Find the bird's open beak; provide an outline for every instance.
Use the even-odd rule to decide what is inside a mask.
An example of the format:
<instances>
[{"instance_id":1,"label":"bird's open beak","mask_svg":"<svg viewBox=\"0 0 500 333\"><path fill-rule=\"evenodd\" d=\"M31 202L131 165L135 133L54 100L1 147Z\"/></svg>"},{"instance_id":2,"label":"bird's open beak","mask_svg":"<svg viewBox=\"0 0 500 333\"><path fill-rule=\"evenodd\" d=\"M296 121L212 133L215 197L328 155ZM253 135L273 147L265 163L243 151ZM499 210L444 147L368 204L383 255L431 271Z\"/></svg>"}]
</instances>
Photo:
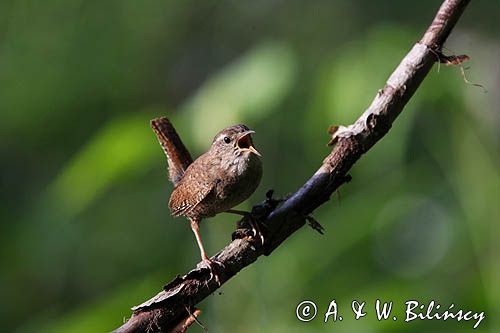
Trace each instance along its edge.
<instances>
[{"instance_id":1,"label":"bird's open beak","mask_svg":"<svg viewBox=\"0 0 500 333\"><path fill-rule=\"evenodd\" d=\"M244 150L246 149L255 154L259 156L261 156L261 154L254 148L251 136L251 134L255 133L254 131L250 130L241 134L237 141L237 147L240 149Z\"/></svg>"}]
</instances>

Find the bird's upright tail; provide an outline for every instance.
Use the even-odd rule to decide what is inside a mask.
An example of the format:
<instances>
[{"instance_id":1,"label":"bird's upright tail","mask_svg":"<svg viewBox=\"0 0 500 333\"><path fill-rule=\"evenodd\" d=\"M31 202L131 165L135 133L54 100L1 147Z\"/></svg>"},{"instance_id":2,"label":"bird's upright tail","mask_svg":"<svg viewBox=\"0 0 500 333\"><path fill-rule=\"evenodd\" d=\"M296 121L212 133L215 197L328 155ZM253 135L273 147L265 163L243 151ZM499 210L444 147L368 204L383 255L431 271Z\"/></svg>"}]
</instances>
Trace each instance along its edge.
<instances>
[{"instance_id":1,"label":"bird's upright tail","mask_svg":"<svg viewBox=\"0 0 500 333\"><path fill-rule=\"evenodd\" d=\"M179 182L187 168L193 161L189 152L184 145L172 124L165 116L151 120L150 125L157 136L160 144L164 151L167 157L169 173L169 178L175 186Z\"/></svg>"}]
</instances>

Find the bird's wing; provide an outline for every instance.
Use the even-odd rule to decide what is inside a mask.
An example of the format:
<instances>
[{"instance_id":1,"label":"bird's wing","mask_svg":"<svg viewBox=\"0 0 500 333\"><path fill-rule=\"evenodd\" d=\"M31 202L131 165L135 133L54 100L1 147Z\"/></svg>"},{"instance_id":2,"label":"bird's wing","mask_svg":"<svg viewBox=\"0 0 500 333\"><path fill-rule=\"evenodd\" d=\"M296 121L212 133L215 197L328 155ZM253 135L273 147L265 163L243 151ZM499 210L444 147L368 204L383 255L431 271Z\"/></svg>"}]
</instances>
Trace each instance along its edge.
<instances>
[{"instance_id":1,"label":"bird's wing","mask_svg":"<svg viewBox=\"0 0 500 333\"><path fill-rule=\"evenodd\" d=\"M207 177L207 169L201 169L199 174L195 171L200 169L198 168L189 168L184 175L184 177L173 190L169 202L169 207L173 216L187 215L198 205L214 190L217 183L217 180L212 177ZM198 160L194 162L197 163Z\"/></svg>"},{"instance_id":2,"label":"bird's wing","mask_svg":"<svg viewBox=\"0 0 500 333\"><path fill-rule=\"evenodd\" d=\"M177 185L183 176L188 167L193 161L190 155L170 121L165 117L162 117L151 120L151 126L158 138L159 142L167 157L169 173L169 177L173 184Z\"/></svg>"}]
</instances>

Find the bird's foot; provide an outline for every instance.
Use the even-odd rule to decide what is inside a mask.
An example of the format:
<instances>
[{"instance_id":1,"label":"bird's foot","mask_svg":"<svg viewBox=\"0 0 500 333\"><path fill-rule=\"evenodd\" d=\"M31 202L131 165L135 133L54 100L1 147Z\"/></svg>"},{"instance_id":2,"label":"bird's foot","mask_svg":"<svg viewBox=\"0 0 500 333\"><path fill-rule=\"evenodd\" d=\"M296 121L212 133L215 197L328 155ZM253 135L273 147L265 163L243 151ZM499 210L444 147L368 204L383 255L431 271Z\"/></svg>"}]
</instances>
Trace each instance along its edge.
<instances>
[{"instance_id":1,"label":"bird's foot","mask_svg":"<svg viewBox=\"0 0 500 333\"><path fill-rule=\"evenodd\" d=\"M225 212L230 213L236 214L244 216L243 218L238 224L238 228L243 228L246 226L242 225L246 222L252 228L253 238L259 238L262 245L264 245L265 239L263 235L259 221L264 221L269 215L273 211L283 202L288 199L289 196L282 198L275 199L273 196L274 190L269 190L266 194L266 199L261 203L253 206L251 212L242 211L238 210L229 210ZM239 231L241 230L236 230L233 234L233 239L243 238L249 236L244 232Z\"/></svg>"},{"instance_id":2,"label":"bird's foot","mask_svg":"<svg viewBox=\"0 0 500 333\"><path fill-rule=\"evenodd\" d=\"M221 267L225 269L225 265L222 262L210 259L211 258L206 257L204 259L203 257L203 262L207 265L210 271L210 276L209 281L210 281L215 278L215 281L220 288L221 285L221 280L218 271Z\"/></svg>"},{"instance_id":3,"label":"bird's foot","mask_svg":"<svg viewBox=\"0 0 500 333\"><path fill-rule=\"evenodd\" d=\"M253 217L250 213L249 216L249 222L252 228L253 236L255 238L259 237L260 241L261 241L261 245L264 245L265 239L262 232L260 228L259 222L255 219Z\"/></svg>"},{"instance_id":4,"label":"bird's foot","mask_svg":"<svg viewBox=\"0 0 500 333\"><path fill-rule=\"evenodd\" d=\"M255 239L259 238L261 245L264 245L265 239L261 230L260 225L257 218L254 216L253 212L249 212L237 210L228 210L227 212L243 216L243 218L238 225L241 226L241 222L245 222L251 227L252 231L252 237Z\"/></svg>"}]
</instances>

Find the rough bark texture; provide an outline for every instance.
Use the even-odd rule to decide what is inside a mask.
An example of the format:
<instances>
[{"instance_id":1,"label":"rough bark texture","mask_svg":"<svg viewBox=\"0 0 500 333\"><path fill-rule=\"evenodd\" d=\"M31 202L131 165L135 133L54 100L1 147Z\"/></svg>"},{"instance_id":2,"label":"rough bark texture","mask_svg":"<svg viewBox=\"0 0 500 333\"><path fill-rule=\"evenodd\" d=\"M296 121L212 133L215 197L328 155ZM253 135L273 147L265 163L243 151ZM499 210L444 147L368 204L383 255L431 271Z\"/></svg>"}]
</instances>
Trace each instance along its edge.
<instances>
[{"instance_id":1,"label":"rough bark texture","mask_svg":"<svg viewBox=\"0 0 500 333\"><path fill-rule=\"evenodd\" d=\"M234 240L212 258L225 265L220 274L221 284L237 274L240 270L256 261L259 256L268 255L293 233L305 224L307 216L315 209L328 200L331 194L341 185L350 179L348 172L355 162L381 138L389 131L393 122L419 86L435 62L442 60L441 53L442 46L470 0L445 0L423 37L411 50L388 79L383 89L378 92L370 106L355 123L347 127L341 126L332 133L332 144L336 143L332 152L326 157L318 170L300 189L278 206L276 201L269 198L261 204L254 207L253 211L262 226L266 240L265 246L261 246L259 241L245 235L245 230L235 233L243 237ZM214 279L210 279L210 271L201 264L183 276L178 276L164 287L162 291L152 298L133 308L133 316L114 332L120 333L139 332L178 332L179 323L193 322L190 314L195 311L194 306L219 288Z\"/></svg>"}]
</instances>

